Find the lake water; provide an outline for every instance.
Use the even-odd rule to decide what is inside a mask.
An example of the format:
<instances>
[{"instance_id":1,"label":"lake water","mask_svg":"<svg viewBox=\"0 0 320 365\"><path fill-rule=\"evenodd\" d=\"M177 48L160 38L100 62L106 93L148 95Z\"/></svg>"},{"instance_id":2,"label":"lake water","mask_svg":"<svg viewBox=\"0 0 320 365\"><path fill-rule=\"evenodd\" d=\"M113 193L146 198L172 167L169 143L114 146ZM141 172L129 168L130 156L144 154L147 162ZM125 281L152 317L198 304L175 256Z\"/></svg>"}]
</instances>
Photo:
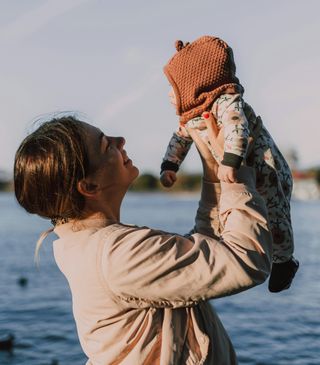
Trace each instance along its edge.
<instances>
[{"instance_id":1,"label":"lake water","mask_svg":"<svg viewBox=\"0 0 320 365\"><path fill-rule=\"evenodd\" d=\"M41 264L38 270L33 263L34 246L40 232L49 227L48 222L26 214L16 204L12 194L0 193L0 340L10 333L14 334L16 345L12 353L0 352L0 365L49 365L53 364L66 365L81 365L86 361L79 344L71 311L71 301L67 283L53 261L51 242L55 235L48 236L41 251ZM238 355L240 364L271 365L320 365L320 201L314 202L293 202L292 207L293 222L296 240L296 256L300 261L300 269L290 290L277 294L269 293L265 284L237 295L212 301L232 339ZM130 193L124 202L122 222L150 226L180 233L187 233L193 225L193 221L199 196L192 195L137 194ZM23 288L16 283L20 277L28 278L28 285Z\"/></svg>"}]
</instances>

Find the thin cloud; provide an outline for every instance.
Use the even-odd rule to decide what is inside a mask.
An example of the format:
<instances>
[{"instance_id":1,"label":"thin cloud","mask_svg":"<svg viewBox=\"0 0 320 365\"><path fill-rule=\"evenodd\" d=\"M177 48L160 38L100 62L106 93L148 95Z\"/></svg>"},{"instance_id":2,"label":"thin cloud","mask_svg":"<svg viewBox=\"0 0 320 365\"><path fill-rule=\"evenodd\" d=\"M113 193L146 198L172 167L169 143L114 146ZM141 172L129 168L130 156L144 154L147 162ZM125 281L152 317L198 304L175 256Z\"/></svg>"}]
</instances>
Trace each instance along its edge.
<instances>
[{"instance_id":1,"label":"thin cloud","mask_svg":"<svg viewBox=\"0 0 320 365\"><path fill-rule=\"evenodd\" d=\"M104 120L108 120L113 118L119 113L124 111L126 108L139 100L143 98L155 83L159 82L160 76L158 73L155 73L150 76L145 78L145 81L139 84L139 86L133 90L131 90L124 95L119 98L115 100L105 107L103 111L100 119Z\"/></svg>"},{"instance_id":2,"label":"thin cloud","mask_svg":"<svg viewBox=\"0 0 320 365\"><path fill-rule=\"evenodd\" d=\"M21 40L29 36L37 31L44 26L51 20L56 17L70 10L75 8L89 0L50 0L40 5L40 6L25 13L10 23L0 29L0 42L12 42Z\"/></svg>"}]
</instances>

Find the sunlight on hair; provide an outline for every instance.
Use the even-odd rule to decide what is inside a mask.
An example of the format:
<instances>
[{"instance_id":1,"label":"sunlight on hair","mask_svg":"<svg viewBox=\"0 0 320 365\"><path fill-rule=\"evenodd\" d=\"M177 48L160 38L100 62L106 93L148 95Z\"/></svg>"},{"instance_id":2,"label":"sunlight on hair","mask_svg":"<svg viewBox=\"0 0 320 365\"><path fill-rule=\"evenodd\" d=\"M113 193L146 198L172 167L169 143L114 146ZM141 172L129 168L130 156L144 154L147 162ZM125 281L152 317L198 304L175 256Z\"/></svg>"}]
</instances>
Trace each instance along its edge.
<instances>
[{"instance_id":1,"label":"sunlight on hair","mask_svg":"<svg viewBox=\"0 0 320 365\"><path fill-rule=\"evenodd\" d=\"M91 121L89 117L86 113L80 111L74 110L64 110L60 111L56 111L40 114L35 117L27 123L26 129L25 130L28 136L30 134L40 127L44 123L54 119L59 119L65 117L72 117L79 120L90 123Z\"/></svg>"},{"instance_id":2,"label":"sunlight on hair","mask_svg":"<svg viewBox=\"0 0 320 365\"><path fill-rule=\"evenodd\" d=\"M39 238L36 244L35 252L34 257L34 261L37 267L39 267L40 259L40 257L39 252L43 242L49 234L53 232L54 231L54 227L52 227L47 230L43 232L42 233Z\"/></svg>"}]
</instances>

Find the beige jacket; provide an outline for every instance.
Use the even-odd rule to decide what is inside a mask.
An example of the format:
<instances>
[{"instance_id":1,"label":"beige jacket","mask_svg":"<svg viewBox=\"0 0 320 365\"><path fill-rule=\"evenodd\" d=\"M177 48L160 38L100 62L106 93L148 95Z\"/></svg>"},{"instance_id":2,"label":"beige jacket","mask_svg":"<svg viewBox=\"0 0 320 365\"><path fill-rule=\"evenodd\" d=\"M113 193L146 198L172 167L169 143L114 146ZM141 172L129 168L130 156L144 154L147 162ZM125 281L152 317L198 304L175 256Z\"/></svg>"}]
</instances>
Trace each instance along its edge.
<instances>
[{"instance_id":1,"label":"beige jacket","mask_svg":"<svg viewBox=\"0 0 320 365\"><path fill-rule=\"evenodd\" d=\"M70 222L56 227L55 232L60 238L54 242L54 253L57 264L68 280L72 294L74 315L81 345L89 359L86 365L122 364L126 365L231 364L237 363L233 348L227 334L215 312L208 303L208 299L234 294L263 282L270 272L271 238L267 225L265 204L256 191L252 169L241 167L240 172L246 174L246 183L221 184L220 213L216 204L220 194L220 185L204 182L193 234L183 236L143 227L120 224L107 225L104 221L87 219L77 223ZM223 227L220 238L214 235L219 226L219 216Z\"/></svg>"}]
</instances>

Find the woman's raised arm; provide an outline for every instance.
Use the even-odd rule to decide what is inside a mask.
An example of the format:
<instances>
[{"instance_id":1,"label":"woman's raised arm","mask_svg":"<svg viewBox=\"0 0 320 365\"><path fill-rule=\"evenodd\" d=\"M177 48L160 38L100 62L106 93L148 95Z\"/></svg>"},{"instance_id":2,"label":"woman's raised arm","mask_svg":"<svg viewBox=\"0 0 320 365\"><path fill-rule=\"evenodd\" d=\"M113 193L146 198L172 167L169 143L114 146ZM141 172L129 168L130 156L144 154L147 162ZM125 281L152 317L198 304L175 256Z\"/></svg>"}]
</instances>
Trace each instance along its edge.
<instances>
[{"instance_id":1,"label":"woman's raised arm","mask_svg":"<svg viewBox=\"0 0 320 365\"><path fill-rule=\"evenodd\" d=\"M127 303L130 307L183 307L196 304L200 301L233 294L262 283L269 275L271 263L271 235L268 229L267 212L264 201L256 191L254 173L251 168L243 167L239 169L239 182L232 184L222 183L220 196L220 184L216 182L216 164L203 151L204 146L195 141L201 153L204 166L204 176L202 192L193 233L188 236L181 236L144 227L132 227L124 226L116 230L114 234L108 236L103 258L103 273L109 287L123 303ZM216 225L220 221L221 235L217 234Z\"/></svg>"}]
</instances>

